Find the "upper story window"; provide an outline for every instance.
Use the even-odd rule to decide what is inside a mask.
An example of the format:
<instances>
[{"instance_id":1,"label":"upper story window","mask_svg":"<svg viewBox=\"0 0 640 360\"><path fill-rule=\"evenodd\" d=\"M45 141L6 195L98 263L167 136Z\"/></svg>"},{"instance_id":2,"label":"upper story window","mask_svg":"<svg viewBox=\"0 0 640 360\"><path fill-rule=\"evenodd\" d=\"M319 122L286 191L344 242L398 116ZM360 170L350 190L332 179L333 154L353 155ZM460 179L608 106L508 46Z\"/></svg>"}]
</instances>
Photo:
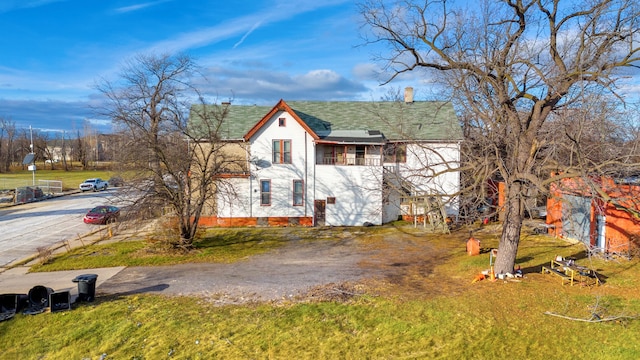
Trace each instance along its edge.
<instances>
[{"instance_id":1,"label":"upper story window","mask_svg":"<svg viewBox=\"0 0 640 360\"><path fill-rule=\"evenodd\" d=\"M302 180L293 180L293 205L296 206L302 206L304 197L303 182Z\"/></svg>"},{"instance_id":2,"label":"upper story window","mask_svg":"<svg viewBox=\"0 0 640 360\"><path fill-rule=\"evenodd\" d=\"M278 123L280 127L285 127L286 125L286 118L283 117L278 119Z\"/></svg>"},{"instance_id":3,"label":"upper story window","mask_svg":"<svg viewBox=\"0 0 640 360\"><path fill-rule=\"evenodd\" d=\"M260 193L261 195L260 200L260 204L266 206L272 205L271 204L271 181L269 180L261 180L260 183Z\"/></svg>"},{"instance_id":4,"label":"upper story window","mask_svg":"<svg viewBox=\"0 0 640 360\"><path fill-rule=\"evenodd\" d=\"M275 164L291 164L291 140L273 140L272 143L273 148L272 153L272 162Z\"/></svg>"},{"instance_id":5,"label":"upper story window","mask_svg":"<svg viewBox=\"0 0 640 360\"><path fill-rule=\"evenodd\" d=\"M391 143L384 146L384 163L406 163L406 145L404 144Z\"/></svg>"}]
</instances>

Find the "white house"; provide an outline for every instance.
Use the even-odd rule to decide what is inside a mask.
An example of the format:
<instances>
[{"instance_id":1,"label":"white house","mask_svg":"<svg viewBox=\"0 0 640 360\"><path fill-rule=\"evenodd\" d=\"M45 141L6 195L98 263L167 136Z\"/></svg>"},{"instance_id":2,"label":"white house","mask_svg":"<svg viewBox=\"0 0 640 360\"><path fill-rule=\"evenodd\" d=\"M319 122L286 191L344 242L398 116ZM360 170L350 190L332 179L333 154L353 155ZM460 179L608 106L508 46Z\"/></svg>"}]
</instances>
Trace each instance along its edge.
<instances>
[{"instance_id":1,"label":"white house","mask_svg":"<svg viewBox=\"0 0 640 360\"><path fill-rule=\"evenodd\" d=\"M225 180L233 185L234 196L220 192L213 215L202 217L205 225L271 225L342 226L377 225L396 220L402 216L429 215L428 205L439 204L448 216L457 216L458 208L455 197L460 187L458 167L462 132L451 103L441 102L316 102L280 100L274 107L230 105L223 134L227 141L244 144L249 173L225 176Z\"/></svg>"}]
</instances>

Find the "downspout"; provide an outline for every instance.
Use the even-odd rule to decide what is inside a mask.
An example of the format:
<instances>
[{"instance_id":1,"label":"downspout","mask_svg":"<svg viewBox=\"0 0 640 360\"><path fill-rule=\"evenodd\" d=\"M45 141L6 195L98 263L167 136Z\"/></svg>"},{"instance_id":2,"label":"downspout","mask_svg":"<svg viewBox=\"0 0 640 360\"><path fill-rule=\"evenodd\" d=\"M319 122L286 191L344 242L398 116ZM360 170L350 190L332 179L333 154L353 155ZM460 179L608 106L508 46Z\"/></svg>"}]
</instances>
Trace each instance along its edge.
<instances>
[{"instance_id":1,"label":"downspout","mask_svg":"<svg viewBox=\"0 0 640 360\"><path fill-rule=\"evenodd\" d=\"M249 166L249 203L250 207L249 218L253 218L253 180L252 182L253 177L249 151L245 144L245 148L246 160ZM243 137L243 143L247 144L246 143L246 139L245 141Z\"/></svg>"},{"instance_id":2,"label":"downspout","mask_svg":"<svg viewBox=\"0 0 640 360\"><path fill-rule=\"evenodd\" d=\"M312 174L313 180L313 200L311 204L313 207L312 215L313 219L312 222L312 226L316 226L315 221L315 210L316 190L316 185L317 181L316 176L317 160L316 158L317 154L315 148L316 144L314 140L313 146L314 156L313 155L314 160L313 169L313 176Z\"/></svg>"}]
</instances>

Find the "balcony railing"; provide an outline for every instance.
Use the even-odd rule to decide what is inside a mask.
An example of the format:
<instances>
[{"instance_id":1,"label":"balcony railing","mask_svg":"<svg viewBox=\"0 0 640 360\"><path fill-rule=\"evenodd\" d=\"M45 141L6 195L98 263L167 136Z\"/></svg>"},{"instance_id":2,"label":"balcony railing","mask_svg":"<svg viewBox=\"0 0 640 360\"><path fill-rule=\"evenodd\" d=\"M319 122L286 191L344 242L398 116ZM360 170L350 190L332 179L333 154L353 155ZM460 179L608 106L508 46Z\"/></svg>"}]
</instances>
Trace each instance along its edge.
<instances>
[{"instance_id":1,"label":"balcony railing","mask_svg":"<svg viewBox=\"0 0 640 360\"><path fill-rule=\"evenodd\" d=\"M341 157L342 158L334 157L326 157L326 156L319 160L317 165L338 165L361 166L381 166L381 159L378 157L363 158L359 158Z\"/></svg>"}]
</instances>

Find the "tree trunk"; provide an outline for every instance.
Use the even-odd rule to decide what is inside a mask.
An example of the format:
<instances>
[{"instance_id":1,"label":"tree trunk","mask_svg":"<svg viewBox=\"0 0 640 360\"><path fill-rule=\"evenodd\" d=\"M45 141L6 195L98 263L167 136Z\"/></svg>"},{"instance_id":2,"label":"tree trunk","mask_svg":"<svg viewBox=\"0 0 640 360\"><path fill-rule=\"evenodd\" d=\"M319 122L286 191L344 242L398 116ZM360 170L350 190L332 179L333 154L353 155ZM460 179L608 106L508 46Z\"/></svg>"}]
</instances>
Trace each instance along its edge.
<instances>
[{"instance_id":1,"label":"tree trunk","mask_svg":"<svg viewBox=\"0 0 640 360\"><path fill-rule=\"evenodd\" d=\"M192 233L193 228L188 218L186 223L185 219L181 219L180 226L180 238L179 247L185 250L191 250L193 247L193 243L194 237Z\"/></svg>"},{"instance_id":2,"label":"tree trunk","mask_svg":"<svg viewBox=\"0 0 640 360\"><path fill-rule=\"evenodd\" d=\"M521 184L511 184L507 186L505 203L505 219L503 223L503 228L494 269L496 274L500 274L513 273L520 238L520 234L523 220L520 196Z\"/></svg>"}]
</instances>

